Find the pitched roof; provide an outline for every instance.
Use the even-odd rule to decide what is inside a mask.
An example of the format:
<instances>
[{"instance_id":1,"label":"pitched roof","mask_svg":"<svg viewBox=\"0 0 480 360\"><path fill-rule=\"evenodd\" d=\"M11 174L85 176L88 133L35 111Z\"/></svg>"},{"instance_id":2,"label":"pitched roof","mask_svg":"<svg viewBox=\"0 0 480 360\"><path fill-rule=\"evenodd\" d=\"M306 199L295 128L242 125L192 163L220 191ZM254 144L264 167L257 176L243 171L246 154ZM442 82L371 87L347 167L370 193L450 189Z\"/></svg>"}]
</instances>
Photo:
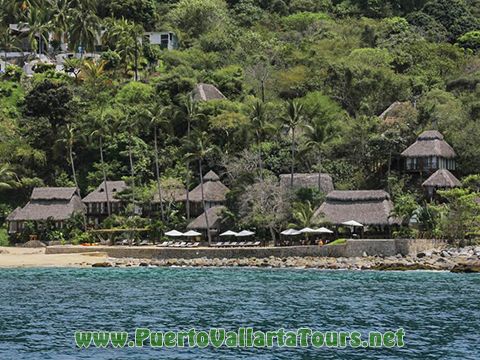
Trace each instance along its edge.
<instances>
[{"instance_id":1,"label":"pitched roof","mask_svg":"<svg viewBox=\"0 0 480 360\"><path fill-rule=\"evenodd\" d=\"M220 178L214 171L210 170L204 177L204 181L219 181L220 179Z\"/></svg>"},{"instance_id":2,"label":"pitched roof","mask_svg":"<svg viewBox=\"0 0 480 360\"><path fill-rule=\"evenodd\" d=\"M398 224L400 220L390 217L393 206L389 194L382 190L377 190L373 191L333 191L327 195L325 202L317 209L314 215L314 219L320 222L325 222L339 225L347 221L354 220L366 225L385 225Z\"/></svg>"},{"instance_id":3,"label":"pitched roof","mask_svg":"<svg viewBox=\"0 0 480 360\"><path fill-rule=\"evenodd\" d=\"M50 191L46 191L44 187L39 189L34 189L30 201L22 208L15 209L7 218L8 221L35 221L46 220L50 218L57 221L69 219L74 213L78 212L80 213L85 212L85 206L76 192L76 188L72 188L73 190L70 197L66 197L64 188L48 188ZM54 189L61 189L57 193ZM60 195L64 196L61 199Z\"/></svg>"},{"instance_id":4,"label":"pitched roof","mask_svg":"<svg viewBox=\"0 0 480 360\"><path fill-rule=\"evenodd\" d=\"M75 194L77 194L77 188L73 187L38 187L33 189L30 199L33 200L69 200Z\"/></svg>"},{"instance_id":5,"label":"pitched roof","mask_svg":"<svg viewBox=\"0 0 480 360\"><path fill-rule=\"evenodd\" d=\"M116 194L127 189L128 187L125 181L107 181L107 189L109 197L109 202L118 202L122 201L115 197ZM85 197L81 200L86 203L95 202L107 202L107 198L105 190L105 182L102 182L95 190L90 193Z\"/></svg>"},{"instance_id":6,"label":"pitched roof","mask_svg":"<svg viewBox=\"0 0 480 360\"><path fill-rule=\"evenodd\" d=\"M226 99L226 98L214 85L202 83L198 83L195 87L192 92L194 102L195 101L204 101L217 100Z\"/></svg>"},{"instance_id":7,"label":"pitched roof","mask_svg":"<svg viewBox=\"0 0 480 360\"><path fill-rule=\"evenodd\" d=\"M294 188L313 188L318 189L318 173L294 173ZM334 190L333 182L331 176L328 174L321 173L321 187L323 192L328 193ZM290 186L291 174L280 174L280 184L286 186Z\"/></svg>"},{"instance_id":8,"label":"pitched roof","mask_svg":"<svg viewBox=\"0 0 480 360\"><path fill-rule=\"evenodd\" d=\"M187 225L187 229L194 229L205 230L207 229L205 217L205 212L209 221L209 225L210 229L214 228L218 228L222 219L222 214L226 207L222 206L215 206L208 209L203 213L196 218Z\"/></svg>"},{"instance_id":9,"label":"pitched roof","mask_svg":"<svg viewBox=\"0 0 480 360\"><path fill-rule=\"evenodd\" d=\"M221 181L219 181L219 177L212 171L211 171L205 175L203 188L205 201L214 202L221 202L226 201L226 195L229 191L229 188L224 185ZM201 202L202 198L201 183L194 188L194 189L189 192L189 200L193 202ZM184 193L179 200L184 201L186 200L186 196ZM208 180L210 179L218 179L218 180Z\"/></svg>"},{"instance_id":10,"label":"pitched roof","mask_svg":"<svg viewBox=\"0 0 480 360\"><path fill-rule=\"evenodd\" d=\"M445 188L449 188L460 187L461 183L449 170L445 169L440 169L433 174L424 182L423 182L422 186L426 187Z\"/></svg>"},{"instance_id":11,"label":"pitched roof","mask_svg":"<svg viewBox=\"0 0 480 360\"><path fill-rule=\"evenodd\" d=\"M445 141L443 135L439 132L435 130L429 130L431 131L426 131L419 135L416 142L407 148L401 155L404 157L420 157L439 156L445 158L455 158L456 154L452 147Z\"/></svg>"}]
</instances>

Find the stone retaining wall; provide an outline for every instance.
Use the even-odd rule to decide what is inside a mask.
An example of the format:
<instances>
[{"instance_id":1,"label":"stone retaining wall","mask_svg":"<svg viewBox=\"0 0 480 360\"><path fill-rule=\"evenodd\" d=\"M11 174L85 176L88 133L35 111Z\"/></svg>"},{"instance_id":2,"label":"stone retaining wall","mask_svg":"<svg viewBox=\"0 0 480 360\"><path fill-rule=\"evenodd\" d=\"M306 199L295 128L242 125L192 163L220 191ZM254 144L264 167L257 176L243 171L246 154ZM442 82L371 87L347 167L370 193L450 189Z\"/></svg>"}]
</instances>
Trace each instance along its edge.
<instances>
[{"instance_id":1,"label":"stone retaining wall","mask_svg":"<svg viewBox=\"0 0 480 360\"><path fill-rule=\"evenodd\" d=\"M181 258L185 259L202 258L266 258L271 256L280 258L291 257L360 257L366 254L370 256L377 256L412 255L418 252L442 246L444 244L435 240L415 239L357 239L348 241L344 244L329 246L305 246L246 248L162 248L150 246L140 247L112 246L97 246L93 247L75 246L50 246L46 248L46 254L105 252L109 257L118 258L133 258L158 259Z\"/></svg>"}]
</instances>

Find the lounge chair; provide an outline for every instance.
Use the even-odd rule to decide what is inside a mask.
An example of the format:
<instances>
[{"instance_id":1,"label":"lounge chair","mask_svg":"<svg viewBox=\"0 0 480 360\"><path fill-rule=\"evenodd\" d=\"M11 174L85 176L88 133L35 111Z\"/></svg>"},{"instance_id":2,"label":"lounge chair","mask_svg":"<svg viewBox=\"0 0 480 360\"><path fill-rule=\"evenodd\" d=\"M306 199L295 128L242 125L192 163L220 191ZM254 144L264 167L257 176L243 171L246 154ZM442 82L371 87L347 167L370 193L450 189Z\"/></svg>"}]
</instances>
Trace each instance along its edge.
<instances>
[{"instance_id":1,"label":"lounge chair","mask_svg":"<svg viewBox=\"0 0 480 360\"><path fill-rule=\"evenodd\" d=\"M197 247L201 244L198 242L196 242L192 244L192 247Z\"/></svg>"},{"instance_id":2,"label":"lounge chair","mask_svg":"<svg viewBox=\"0 0 480 360\"><path fill-rule=\"evenodd\" d=\"M237 245L241 247L245 246L246 242L239 242Z\"/></svg>"},{"instance_id":3,"label":"lounge chair","mask_svg":"<svg viewBox=\"0 0 480 360\"><path fill-rule=\"evenodd\" d=\"M253 246L258 246L262 243L259 241L257 241L253 243Z\"/></svg>"},{"instance_id":4,"label":"lounge chair","mask_svg":"<svg viewBox=\"0 0 480 360\"><path fill-rule=\"evenodd\" d=\"M218 247L222 247L224 243L222 242L216 242L218 243L213 244Z\"/></svg>"},{"instance_id":5,"label":"lounge chair","mask_svg":"<svg viewBox=\"0 0 480 360\"><path fill-rule=\"evenodd\" d=\"M179 245L179 247L184 247L188 246L188 243L184 242L181 242Z\"/></svg>"},{"instance_id":6,"label":"lounge chair","mask_svg":"<svg viewBox=\"0 0 480 360\"><path fill-rule=\"evenodd\" d=\"M148 240L144 240L142 241L141 241L139 245L141 246L145 246L149 244Z\"/></svg>"},{"instance_id":7,"label":"lounge chair","mask_svg":"<svg viewBox=\"0 0 480 360\"><path fill-rule=\"evenodd\" d=\"M224 242L223 245L225 247L230 246L231 242L227 241L228 242Z\"/></svg>"},{"instance_id":8,"label":"lounge chair","mask_svg":"<svg viewBox=\"0 0 480 360\"><path fill-rule=\"evenodd\" d=\"M127 239L125 239L121 241L121 245L125 245L123 246L129 245L129 240Z\"/></svg>"}]
</instances>

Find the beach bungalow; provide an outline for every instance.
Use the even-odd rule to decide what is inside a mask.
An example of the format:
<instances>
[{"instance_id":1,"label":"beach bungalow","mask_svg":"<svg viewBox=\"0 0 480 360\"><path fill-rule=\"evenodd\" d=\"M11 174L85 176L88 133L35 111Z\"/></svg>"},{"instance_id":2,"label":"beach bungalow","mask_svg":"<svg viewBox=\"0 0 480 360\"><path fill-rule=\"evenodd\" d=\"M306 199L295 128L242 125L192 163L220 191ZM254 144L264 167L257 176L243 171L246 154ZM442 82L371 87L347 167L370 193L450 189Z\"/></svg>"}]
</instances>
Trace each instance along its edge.
<instances>
[{"instance_id":1,"label":"beach bungalow","mask_svg":"<svg viewBox=\"0 0 480 360\"><path fill-rule=\"evenodd\" d=\"M429 130L431 131L426 131L419 135L416 142L406 149L401 155L405 159L406 169L409 172L426 173L431 174L441 169L455 170L456 166L455 157L456 159L456 154L452 147L445 141L443 135L439 132L435 130Z\"/></svg>"},{"instance_id":2,"label":"beach bungalow","mask_svg":"<svg viewBox=\"0 0 480 360\"><path fill-rule=\"evenodd\" d=\"M87 221L92 222L96 225L100 223L106 218L108 217L107 198L107 191L108 193L108 199L110 203L112 214L118 214L124 211L126 205L125 201L117 197L117 194L129 188L125 182L126 181L107 181L107 185L105 188L105 182L103 182L93 191L83 198L82 202L86 205L87 213Z\"/></svg>"},{"instance_id":3,"label":"beach bungalow","mask_svg":"<svg viewBox=\"0 0 480 360\"><path fill-rule=\"evenodd\" d=\"M449 189L457 187L461 187L461 183L449 170L445 169L440 169L442 170L438 170L427 179L422 185L426 191L427 195L430 199L434 198L437 190Z\"/></svg>"},{"instance_id":4,"label":"beach bungalow","mask_svg":"<svg viewBox=\"0 0 480 360\"><path fill-rule=\"evenodd\" d=\"M206 210L206 212L201 214L188 224L187 227L188 230L195 230L204 234L204 238L207 239L207 230L206 217L208 217L210 232L214 238L219 234L222 226L222 214L226 207L224 206L214 206Z\"/></svg>"},{"instance_id":5,"label":"beach bungalow","mask_svg":"<svg viewBox=\"0 0 480 360\"><path fill-rule=\"evenodd\" d=\"M202 83L198 83L195 87L192 92L192 96L194 101L202 101L221 100L226 99L226 98L219 89L214 86L214 85Z\"/></svg>"},{"instance_id":6,"label":"beach bungalow","mask_svg":"<svg viewBox=\"0 0 480 360\"><path fill-rule=\"evenodd\" d=\"M171 50L177 49L179 45L177 37L175 33L171 32L160 32L154 31L156 32L146 32L145 37L147 38L150 45L160 45L160 48L164 49Z\"/></svg>"},{"instance_id":7,"label":"beach bungalow","mask_svg":"<svg viewBox=\"0 0 480 360\"><path fill-rule=\"evenodd\" d=\"M8 230L8 234L14 234L22 231L26 222L35 222L35 223L52 220L57 228L63 228L65 221L77 214L85 214L85 207L82 203L76 187L41 187L33 189L29 202L24 207L15 209L7 218Z\"/></svg>"},{"instance_id":8,"label":"beach bungalow","mask_svg":"<svg viewBox=\"0 0 480 360\"><path fill-rule=\"evenodd\" d=\"M382 190L365 190L343 191L334 190L328 194L325 201L316 211L313 217L315 222L326 224L331 224L337 226L342 226L342 224L353 220L365 226L365 231L382 234L388 234L392 226L401 224L399 219L393 218L391 214L393 208L393 204L388 193Z\"/></svg>"},{"instance_id":9,"label":"beach bungalow","mask_svg":"<svg viewBox=\"0 0 480 360\"><path fill-rule=\"evenodd\" d=\"M303 188L312 189L319 189L319 173L294 173L293 184L294 189L299 189ZM328 193L334 190L332 178L329 174L323 174L322 172L320 179L321 192ZM280 184L284 186L289 187L291 183L291 174L280 174Z\"/></svg>"},{"instance_id":10,"label":"beach bungalow","mask_svg":"<svg viewBox=\"0 0 480 360\"><path fill-rule=\"evenodd\" d=\"M229 191L229 188L224 185L220 180L219 176L213 171L209 171L203 178L204 182L203 187L205 203L205 208L208 209L217 206L224 205L226 201L226 195ZM203 213L201 184L200 184L189 192L190 210L190 214L193 216L197 216ZM181 198L182 201L186 201L186 193Z\"/></svg>"}]
</instances>

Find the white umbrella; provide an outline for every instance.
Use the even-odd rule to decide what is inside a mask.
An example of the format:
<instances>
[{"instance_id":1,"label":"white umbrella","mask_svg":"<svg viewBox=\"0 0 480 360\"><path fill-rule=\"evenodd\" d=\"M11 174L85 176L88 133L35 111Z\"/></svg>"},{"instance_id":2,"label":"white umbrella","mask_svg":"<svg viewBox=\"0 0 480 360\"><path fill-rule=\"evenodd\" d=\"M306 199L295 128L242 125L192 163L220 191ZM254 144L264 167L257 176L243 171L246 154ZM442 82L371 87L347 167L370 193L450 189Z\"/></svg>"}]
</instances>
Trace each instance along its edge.
<instances>
[{"instance_id":1,"label":"white umbrella","mask_svg":"<svg viewBox=\"0 0 480 360\"><path fill-rule=\"evenodd\" d=\"M240 232L235 236L240 237L245 237L255 235L255 233L247 230L244 230Z\"/></svg>"},{"instance_id":2,"label":"white umbrella","mask_svg":"<svg viewBox=\"0 0 480 360\"><path fill-rule=\"evenodd\" d=\"M363 227L364 225L356 221L352 220L344 222L343 221L342 225L356 227Z\"/></svg>"},{"instance_id":3,"label":"white umbrella","mask_svg":"<svg viewBox=\"0 0 480 360\"><path fill-rule=\"evenodd\" d=\"M331 234L334 232L324 227L320 227L322 228L315 229L315 231L316 233Z\"/></svg>"},{"instance_id":4,"label":"white umbrella","mask_svg":"<svg viewBox=\"0 0 480 360\"><path fill-rule=\"evenodd\" d=\"M175 237L179 237L184 235L184 234L176 230L172 230L165 233L166 236Z\"/></svg>"},{"instance_id":5,"label":"white umbrella","mask_svg":"<svg viewBox=\"0 0 480 360\"><path fill-rule=\"evenodd\" d=\"M200 235L202 234L193 230L191 230L183 234L183 236L190 237L202 236Z\"/></svg>"},{"instance_id":6,"label":"white umbrella","mask_svg":"<svg viewBox=\"0 0 480 360\"><path fill-rule=\"evenodd\" d=\"M314 229L307 227L302 229L299 231L302 233L315 233L316 231Z\"/></svg>"},{"instance_id":7,"label":"white umbrella","mask_svg":"<svg viewBox=\"0 0 480 360\"><path fill-rule=\"evenodd\" d=\"M225 232L224 232L218 236L236 236L239 234L233 231L229 230Z\"/></svg>"},{"instance_id":8,"label":"white umbrella","mask_svg":"<svg viewBox=\"0 0 480 360\"><path fill-rule=\"evenodd\" d=\"M300 235L301 233L300 231L293 229L287 229L289 230L285 230L281 232L281 235L292 236L296 235Z\"/></svg>"}]
</instances>

